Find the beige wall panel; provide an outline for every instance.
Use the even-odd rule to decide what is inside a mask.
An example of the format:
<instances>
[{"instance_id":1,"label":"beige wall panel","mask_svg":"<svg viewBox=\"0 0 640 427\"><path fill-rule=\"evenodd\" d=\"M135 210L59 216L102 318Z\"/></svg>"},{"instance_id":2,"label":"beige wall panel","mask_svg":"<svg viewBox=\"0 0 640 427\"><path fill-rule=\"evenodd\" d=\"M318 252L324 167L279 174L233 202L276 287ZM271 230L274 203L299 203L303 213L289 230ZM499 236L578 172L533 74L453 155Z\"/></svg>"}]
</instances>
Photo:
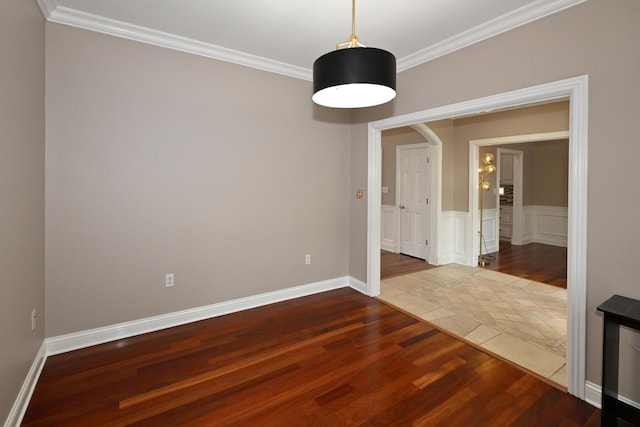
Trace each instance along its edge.
<instances>
[{"instance_id":1,"label":"beige wall panel","mask_svg":"<svg viewBox=\"0 0 640 427\"><path fill-rule=\"evenodd\" d=\"M455 210L462 211L468 211L468 165L469 141L473 140L491 138L568 130L568 107L566 101L511 110L461 119L454 121L456 147L454 165L454 202ZM495 202L488 207L494 207Z\"/></svg>"},{"instance_id":2,"label":"beige wall panel","mask_svg":"<svg viewBox=\"0 0 640 427\"><path fill-rule=\"evenodd\" d=\"M55 24L47 24L47 269L47 333L50 337L321 281L347 275L349 256L350 112L315 108L310 100L311 83L257 70ZM175 273L175 287L164 288L165 273ZM312 265L304 265L305 254L312 254Z\"/></svg>"},{"instance_id":3,"label":"beige wall panel","mask_svg":"<svg viewBox=\"0 0 640 427\"><path fill-rule=\"evenodd\" d=\"M382 137L383 158L382 161L382 185L389 187L389 194L382 194L382 205L395 205L396 177L396 147L400 145L426 143L428 141L414 130L408 127L397 129L393 129L383 132ZM452 165L454 160L453 156L454 136L454 121L448 119L428 123L426 124L438 137L442 143L442 158L440 159L442 166L442 211L448 211L452 210L453 190L453 176Z\"/></svg>"},{"instance_id":4,"label":"beige wall panel","mask_svg":"<svg viewBox=\"0 0 640 427\"><path fill-rule=\"evenodd\" d=\"M568 140L559 140L557 141L545 141L534 144L534 170L533 174L534 194L533 205L564 207L568 207L568 161L569 157L568 148Z\"/></svg>"},{"instance_id":5,"label":"beige wall panel","mask_svg":"<svg viewBox=\"0 0 640 427\"><path fill-rule=\"evenodd\" d=\"M0 336L2 340L0 355L0 423L6 419L32 363L41 345L44 335L44 95L44 74L45 44L44 21L35 1L15 0L3 0L0 4L0 162L0 302ZM31 313L34 308L37 312L36 330L31 331Z\"/></svg>"},{"instance_id":6,"label":"beige wall panel","mask_svg":"<svg viewBox=\"0 0 640 427\"><path fill-rule=\"evenodd\" d=\"M499 145L495 147L522 151L524 160L523 169L523 205L534 205L564 207L568 207L568 140L556 140L552 141L540 141L527 143Z\"/></svg>"},{"instance_id":7,"label":"beige wall panel","mask_svg":"<svg viewBox=\"0 0 640 427\"><path fill-rule=\"evenodd\" d=\"M640 196L628 197L638 194L640 148L635 124L640 113L640 57L638 53L640 3L636 0L591 0L579 5L403 72L398 75L398 96L393 103L370 111L361 111L354 114L354 128L352 132L352 152L366 153L367 139L366 124L370 121L428 109L582 75L589 75L589 171L587 293L587 380L599 385L601 372L602 317L596 310L596 306L615 293L640 299L636 265L640 232L637 213L640 208ZM640 337L636 333L624 342L621 387L624 395L640 402L640 382L633 380L640 371L640 360L629 344L640 346ZM361 279L366 278L366 240L360 231L351 230L351 275ZM366 182L366 155L352 158L352 181ZM351 223L362 223L366 227L366 210L352 209ZM456 163L456 179L467 182L467 165ZM456 191L455 210L466 210L468 201Z\"/></svg>"}]
</instances>

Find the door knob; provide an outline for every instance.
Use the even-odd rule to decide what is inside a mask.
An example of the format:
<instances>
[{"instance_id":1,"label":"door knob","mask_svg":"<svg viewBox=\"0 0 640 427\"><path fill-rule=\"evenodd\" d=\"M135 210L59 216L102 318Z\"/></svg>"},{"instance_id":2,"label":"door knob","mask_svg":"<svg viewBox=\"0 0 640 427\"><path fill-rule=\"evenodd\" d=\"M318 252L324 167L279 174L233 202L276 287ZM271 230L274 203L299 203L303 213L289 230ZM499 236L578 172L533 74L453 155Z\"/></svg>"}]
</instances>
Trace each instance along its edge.
<instances>
[{"instance_id":1,"label":"door knob","mask_svg":"<svg viewBox=\"0 0 640 427\"><path fill-rule=\"evenodd\" d=\"M404 209L406 207L403 205L399 205L400 210L401 209Z\"/></svg>"}]
</instances>

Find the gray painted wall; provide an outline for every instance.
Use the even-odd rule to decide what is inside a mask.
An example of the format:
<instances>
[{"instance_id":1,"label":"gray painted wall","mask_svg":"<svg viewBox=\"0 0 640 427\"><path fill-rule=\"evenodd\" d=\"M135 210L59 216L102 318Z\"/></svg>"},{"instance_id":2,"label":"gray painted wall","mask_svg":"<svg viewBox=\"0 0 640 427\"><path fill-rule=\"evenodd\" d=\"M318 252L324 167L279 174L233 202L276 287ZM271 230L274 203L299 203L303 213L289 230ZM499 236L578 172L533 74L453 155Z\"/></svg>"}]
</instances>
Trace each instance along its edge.
<instances>
[{"instance_id":1,"label":"gray painted wall","mask_svg":"<svg viewBox=\"0 0 640 427\"><path fill-rule=\"evenodd\" d=\"M47 53L46 246L47 314L46 335L50 337L321 281L348 275L350 128L350 111L315 108L310 101L310 82L65 26L49 23L47 27ZM175 287L164 288L165 273L175 273ZM305 265L305 254L312 254L312 265Z\"/></svg>"},{"instance_id":2,"label":"gray painted wall","mask_svg":"<svg viewBox=\"0 0 640 427\"><path fill-rule=\"evenodd\" d=\"M372 111L361 111L354 114L352 134L352 181L354 186L367 184L367 122L447 105L585 74L589 74L589 167L587 305L587 380L599 385L601 376L602 315L595 308L614 293L640 299L640 287L636 268L640 227L637 218L640 207L637 184L640 180L640 147L635 124L640 113L640 57L638 53L640 2L633 0L591 0L579 5L403 72L398 77L398 96L393 103ZM361 280L366 277L366 203L351 201L351 274ZM639 334L623 333L621 391L628 397L640 402L640 383L636 374L640 371L640 356L629 345L640 347ZM466 160L454 166L466 170L469 164Z\"/></svg>"},{"instance_id":3,"label":"gray painted wall","mask_svg":"<svg viewBox=\"0 0 640 427\"><path fill-rule=\"evenodd\" d=\"M44 334L44 108L45 35L43 19L35 1L3 0L0 5L0 214L0 338L2 345L0 352L0 421L7 417L31 365L42 343ZM31 332L31 313L35 308L38 315L36 329Z\"/></svg>"},{"instance_id":4,"label":"gray painted wall","mask_svg":"<svg viewBox=\"0 0 640 427\"><path fill-rule=\"evenodd\" d=\"M426 124L438 137L443 143L442 164L442 211L454 210L468 211L468 170L458 167L468 161L469 140L569 130L569 121L568 113L569 107L567 100L552 103L514 109L466 118L443 120ZM525 159L524 205L567 206L567 142L552 142L508 145L501 147L528 151ZM410 127L382 131L382 185L388 187L389 191L382 194L382 205L395 205L396 177L396 147L400 145L425 143L426 139ZM485 208L495 208L494 198L485 198ZM480 152L489 151L496 155L496 147L482 148ZM449 203L444 203L450 200L456 200L457 210ZM494 187L495 174L488 177ZM564 183L564 187L560 188L554 184L559 181ZM463 157L457 159L456 154Z\"/></svg>"}]
</instances>

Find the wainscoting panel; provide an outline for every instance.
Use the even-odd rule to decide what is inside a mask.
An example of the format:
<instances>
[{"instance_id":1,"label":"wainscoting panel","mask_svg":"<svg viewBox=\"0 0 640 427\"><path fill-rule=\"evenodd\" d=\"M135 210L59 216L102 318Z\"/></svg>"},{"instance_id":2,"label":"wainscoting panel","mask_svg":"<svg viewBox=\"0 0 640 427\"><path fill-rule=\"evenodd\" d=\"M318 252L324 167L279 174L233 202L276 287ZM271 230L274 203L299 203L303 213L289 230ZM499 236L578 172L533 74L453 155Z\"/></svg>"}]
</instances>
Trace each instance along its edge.
<instances>
[{"instance_id":1,"label":"wainscoting panel","mask_svg":"<svg viewBox=\"0 0 640 427\"><path fill-rule=\"evenodd\" d=\"M536 205L523 206L523 244L532 243L533 242L563 247L567 247L568 235L568 208L564 207L559 207Z\"/></svg>"},{"instance_id":2,"label":"wainscoting panel","mask_svg":"<svg viewBox=\"0 0 640 427\"><path fill-rule=\"evenodd\" d=\"M468 251L470 226L471 228L470 219L470 214L467 212L455 212L455 219L454 217L455 225L455 242L453 263L454 262L462 264L466 264L469 256Z\"/></svg>"},{"instance_id":3,"label":"wainscoting panel","mask_svg":"<svg viewBox=\"0 0 640 427\"><path fill-rule=\"evenodd\" d=\"M499 245L499 235L495 234L498 228L496 225L499 221L499 214L497 209L484 209L483 212L483 245L483 254L490 253L498 251ZM479 247L473 251L475 252L479 251Z\"/></svg>"},{"instance_id":4,"label":"wainscoting panel","mask_svg":"<svg viewBox=\"0 0 640 427\"><path fill-rule=\"evenodd\" d=\"M567 247L568 229L568 208L564 207L534 206L534 240L537 242L557 246Z\"/></svg>"},{"instance_id":5,"label":"wainscoting panel","mask_svg":"<svg viewBox=\"0 0 640 427\"><path fill-rule=\"evenodd\" d=\"M449 211L441 213L440 248L439 262L441 265L448 264L453 262L453 256L456 244L455 239L455 219L454 212Z\"/></svg>"},{"instance_id":6,"label":"wainscoting panel","mask_svg":"<svg viewBox=\"0 0 640 427\"><path fill-rule=\"evenodd\" d=\"M469 212L446 211L441 213L441 218L442 224L440 238L440 253L439 264L442 265L450 263L456 263L466 265L468 261L467 249L468 245L468 234Z\"/></svg>"},{"instance_id":7,"label":"wainscoting panel","mask_svg":"<svg viewBox=\"0 0 640 427\"><path fill-rule=\"evenodd\" d=\"M398 241L400 224L399 221L399 214L397 206L387 205L383 205L381 209L381 249L392 252L397 253L400 251L399 240Z\"/></svg>"},{"instance_id":8,"label":"wainscoting panel","mask_svg":"<svg viewBox=\"0 0 640 427\"><path fill-rule=\"evenodd\" d=\"M469 212L445 211L441 213L441 223L438 264L458 263L464 265L476 265L476 259L479 249L479 243L477 232L470 247L471 225ZM523 239L522 244L539 243L567 247L567 234L568 208L541 206L523 206ZM396 253L400 252L398 239L399 215L396 206L383 206L381 218L381 248ZM499 236L496 232L496 223L499 219L498 209L484 209L483 214L483 253L491 253L499 250Z\"/></svg>"},{"instance_id":9,"label":"wainscoting panel","mask_svg":"<svg viewBox=\"0 0 640 427\"><path fill-rule=\"evenodd\" d=\"M535 242L534 233L534 218L535 218L533 206L522 206L523 215L522 230L522 244L526 244Z\"/></svg>"}]
</instances>

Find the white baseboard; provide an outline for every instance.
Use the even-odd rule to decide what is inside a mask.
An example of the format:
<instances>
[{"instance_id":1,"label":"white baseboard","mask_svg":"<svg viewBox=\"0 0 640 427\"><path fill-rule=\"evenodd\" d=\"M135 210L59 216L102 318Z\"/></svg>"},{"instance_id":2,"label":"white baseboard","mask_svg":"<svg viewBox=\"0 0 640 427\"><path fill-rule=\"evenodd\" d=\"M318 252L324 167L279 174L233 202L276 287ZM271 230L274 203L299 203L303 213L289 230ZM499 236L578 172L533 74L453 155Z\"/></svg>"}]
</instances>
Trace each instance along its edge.
<instances>
[{"instance_id":1,"label":"white baseboard","mask_svg":"<svg viewBox=\"0 0 640 427\"><path fill-rule=\"evenodd\" d=\"M585 385L585 401L595 407L601 409L602 394L602 390L601 386L587 381ZM618 399L623 402L627 404L636 408L640 409L640 403L634 401L630 399L623 396L619 396Z\"/></svg>"},{"instance_id":2,"label":"white baseboard","mask_svg":"<svg viewBox=\"0 0 640 427\"><path fill-rule=\"evenodd\" d=\"M223 315L291 299L346 287L350 287L359 292L366 294L366 283L349 276L345 276L337 278L224 302L137 320L50 338L44 340L38 353L35 358L22 387L3 427L17 427L21 423L48 355L53 355L133 336Z\"/></svg>"},{"instance_id":3,"label":"white baseboard","mask_svg":"<svg viewBox=\"0 0 640 427\"><path fill-rule=\"evenodd\" d=\"M595 407L601 409L601 386L590 382L586 380L585 389L585 401Z\"/></svg>"},{"instance_id":4,"label":"white baseboard","mask_svg":"<svg viewBox=\"0 0 640 427\"><path fill-rule=\"evenodd\" d=\"M354 278L350 276L348 278L348 286L361 293L367 295L367 287L366 283Z\"/></svg>"},{"instance_id":5,"label":"white baseboard","mask_svg":"<svg viewBox=\"0 0 640 427\"><path fill-rule=\"evenodd\" d=\"M20 426L21 423L40 375L45 363L47 357L46 346L46 342L43 341L37 354L31 366L15 401L4 424L4 427L15 427Z\"/></svg>"},{"instance_id":6,"label":"white baseboard","mask_svg":"<svg viewBox=\"0 0 640 427\"><path fill-rule=\"evenodd\" d=\"M48 356L128 337L205 319L215 317L286 300L345 287L350 287L359 292L366 294L366 283L349 276L339 278L262 294L221 303L139 320L51 338L44 341L35 358L8 417L5 422L4 427L15 427L19 426L25 413L41 372ZM601 399L602 393L601 386L587 381L585 385L585 401L595 407L601 408ZM619 400L640 409L640 404L620 395Z\"/></svg>"},{"instance_id":7,"label":"white baseboard","mask_svg":"<svg viewBox=\"0 0 640 427\"><path fill-rule=\"evenodd\" d=\"M53 355L133 336L236 312L282 301L336 289L350 286L359 292L366 293L366 285L348 276L342 277L243 298L142 319L54 337L46 339L47 355Z\"/></svg>"}]
</instances>

